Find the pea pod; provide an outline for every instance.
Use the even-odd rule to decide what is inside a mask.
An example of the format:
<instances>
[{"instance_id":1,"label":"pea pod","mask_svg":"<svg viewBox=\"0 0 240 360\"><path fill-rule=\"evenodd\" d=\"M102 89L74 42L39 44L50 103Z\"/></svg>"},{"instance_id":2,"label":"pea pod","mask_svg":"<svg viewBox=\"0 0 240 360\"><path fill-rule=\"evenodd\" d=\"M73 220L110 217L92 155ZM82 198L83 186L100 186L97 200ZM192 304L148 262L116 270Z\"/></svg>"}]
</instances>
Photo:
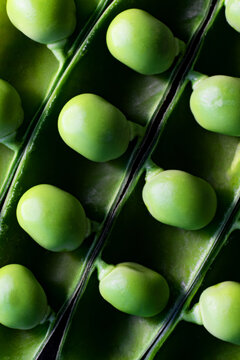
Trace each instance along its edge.
<instances>
[{"instance_id":1,"label":"pea pod","mask_svg":"<svg viewBox=\"0 0 240 360\"><path fill-rule=\"evenodd\" d=\"M41 115L17 171L3 208L0 242L2 261L9 262L19 260L31 268L44 285L52 306L57 315L50 327L45 323L26 335L20 332L12 333L0 328L0 341L7 338L9 344L14 344L10 350L4 348L2 356L16 358L20 355L27 359L36 358L60 317L75 295L78 305L69 330L65 335L66 341L58 357L116 358L116 349L121 348L121 358L131 358L152 357L179 320L181 311L191 290L195 287L201 269L207 269L209 264L206 259L215 257L215 246L219 250L233 221L230 214L236 211L239 183L237 150L238 139L205 133L194 124L188 105L191 87L187 83L186 73L203 36L209 25L206 21L200 29L202 20L213 12L212 23L220 7L208 9L209 2L188 2L182 7L174 1L160 4L156 1L131 3L122 0L113 2L89 34L70 62L54 90L46 108ZM118 159L98 164L92 162L75 153L62 142L57 131L57 118L64 105L73 97L86 92L97 94L118 108L130 120L146 126L146 133L130 143L125 153ZM173 229L157 222L147 213L141 198L144 181L144 163L150 155L165 168L179 169L205 179L216 188L219 203L217 213L213 222L205 228L195 232ZM80 248L72 253L51 253L40 248L18 226L15 213L18 201L25 191L32 187L43 183L52 184L70 193L80 200L86 210L87 216L99 222L97 233L85 241ZM127 69L110 56L105 43L106 33L109 25L116 15L135 4L165 23L172 29L174 35L186 42L186 57L179 59L173 68L160 76L144 76ZM148 319L119 313L105 304L98 295L98 284L94 270L100 251L111 264L126 261L126 250L131 259L164 275L170 284L171 298L167 308L160 315ZM100 342L97 354L89 342ZM178 20L174 19L173 6L179 10ZM106 329L111 347L105 347ZM198 70L207 73L212 71L203 68ZM101 315L104 319L105 327L103 332ZM211 161L219 166L213 168ZM196 17L196 4L199 11ZM157 135L160 139L156 145ZM159 117L155 118L159 109Z\"/></svg>"}]
</instances>

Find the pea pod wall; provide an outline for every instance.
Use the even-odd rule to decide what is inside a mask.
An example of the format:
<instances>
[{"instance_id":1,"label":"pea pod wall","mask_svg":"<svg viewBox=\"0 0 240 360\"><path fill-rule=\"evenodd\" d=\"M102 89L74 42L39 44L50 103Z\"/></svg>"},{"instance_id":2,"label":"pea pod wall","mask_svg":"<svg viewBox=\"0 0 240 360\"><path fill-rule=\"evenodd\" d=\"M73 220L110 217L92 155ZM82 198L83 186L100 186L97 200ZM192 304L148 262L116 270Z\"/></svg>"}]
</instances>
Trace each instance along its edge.
<instances>
[{"instance_id":1,"label":"pea pod wall","mask_svg":"<svg viewBox=\"0 0 240 360\"><path fill-rule=\"evenodd\" d=\"M181 318L181 311L190 301L200 284L204 275L216 255L228 238L231 230L239 225L231 215L238 209L239 195L239 166L238 157L239 139L207 132L198 126L195 122L189 108L189 99L191 92L191 85L185 83L174 104L174 109L170 117L166 116L163 123L158 144L153 153L153 160L165 169L183 169L207 180L216 188L218 199L218 210L214 222L202 230L193 232L173 228L156 222L147 212L142 203L141 194L144 181L142 175L125 205L117 219L102 255L104 260L114 264L124 261L133 261L155 269L166 277L171 287L171 300L165 313L150 319L145 319L131 316L118 312L102 300L98 291L98 282L94 271L91 276L86 289L73 314L59 354L59 359L99 358L106 359L126 359L153 358L157 350L163 343L168 335L173 331L172 339L159 354L159 358L174 359L178 350L175 341L179 344L183 329L189 328L191 333L192 325L182 325L174 338L174 328ZM239 40L239 35L226 24L224 16L224 9L222 9L206 39L195 69L209 75L220 74L239 76L239 66L236 60ZM229 353L229 358L234 354L238 355L238 347L233 345L221 345L219 341L212 340L213 344L219 343L220 350L211 351L209 358L219 354L222 348L226 349L224 355ZM208 341L201 354L205 355L210 341ZM239 276L235 275L232 280L239 280ZM202 334L203 330L194 331ZM238 231L234 234L238 238ZM226 276L221 280L227 280Z\"/></svg>"},{"instance_id":2,"label":"pea pod wall","mask_svg":"<svg viewBox=\"0 0 240 360\"><path fill-rule=\"evenodd\" d=\"M12 25L7 15L6 8L6 0L1 0L0 5L0 34L2 39L0 49L0 78L5 80L11 84L18 92L22 101L24 113L24 120L22 126L15 132L6 137L3 137L0 142L1 152L1 156L0 199L3 199L4 195L11 180L24 147L34 126L59 78L65 67L91 26L109 2L105 0L90 1L86 3L82 1L76 1L76 11L77 25L75 31L68 40L65 46L65 57L60 65L57 59L45 45L36 43L23 34Z\"/></svg>"},{"instance_id":3,"label":"pea pod wall","mask_svg":"<svg viewBox=\"0 0 240 360\"><path fill-rule=\"evenodd\" d=\"M186 3L186 7L180 11L181 16L177 22L169 16L173 5L181 8L180 4L174 1L168 4L160 4L155 1L137 3L133 1L115 1L107 10L77 51L73 59L59 81L40 117L38 124L27 146L4 205L2 213L1 234L1 265L14 262L23 264L32 270L45 289L51 306L59 318L67 303L72 296L83 273L88 259L101 232L101 228L108 213L115 200L121 186L125 181L132 158L140 143L133 140L126 154L119 159L108 163L98 164L90 162L67 148L60 138L57 132L57 119L60 111L65 102L75 95L84 92L94 92L104 97L121 109L129 119L142 124L149 123L169 90L174 73L174 67L168 72L160 76L142 76L127 69L111 57L106 48L105 41L105 33L108 25L113 17L119 12L127 8L137 6L146 10L167 23L173 30L174 34L186 42L190 42L207 13L209 3L205 1L199 2L197 14L190 1ZM16 220L16 205L23 192L32 186L41 183L50 183L68 191L80 199L86 210L88 217L100 223L99 229L92 246L93 236L89 238L81 248L75 252L56 254L44 250L34 243L20 228ZM31 331L15 331L1 327L1 357L32 359L36 356L55 323L42 325ZM96 55L99 61L96 67ZM7 341L8 347L3 346Z\"/></svg>"}]
</instances>

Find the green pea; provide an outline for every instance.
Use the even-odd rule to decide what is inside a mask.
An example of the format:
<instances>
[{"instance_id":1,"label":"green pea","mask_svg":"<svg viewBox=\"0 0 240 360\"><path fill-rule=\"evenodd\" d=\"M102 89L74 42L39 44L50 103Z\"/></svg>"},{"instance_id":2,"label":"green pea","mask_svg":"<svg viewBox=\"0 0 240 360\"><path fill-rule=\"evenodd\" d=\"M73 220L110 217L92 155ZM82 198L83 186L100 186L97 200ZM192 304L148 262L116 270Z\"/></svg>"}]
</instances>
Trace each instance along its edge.
<instances>
[{"instance_id":1,"label":"green pea","mask_svg":"<svg viewBox=\"0 0 240 360\"><path fill-rule=\"evenodd\" d=\"M111 271L106 274L100 281L99 288L101 294L104 299L120 311L133 315L144 317L150 317L156 315L164 309L168 301L169 295L169 288L167 282L160 274L141 265L134 263L129 262L123 263L111 267Z\"/></svg>"},{"instance_id":2,"label":"green pea","mask_svg":"<svg viewBox=\"0 0 240 360\"><path fill-rule=\"evenodd\" d=\"M130 140L130 128L129 123L121 111L99 96L92 94L81 94L71 99L63 108L59 116L58 126L60 135L66 144L85 157L90 160L98 162L104 162L120 157L126 150Z\"/></svg>"},{"instance_id":3,"label":"green pea","mask_svg":"<svg viewBox=\"0 0 240 360\"><path fill-rule=\"evenodd\" d=\"M176 56L179 52L179 42L173 35L169 28L160 21L145 11L138 9L128 9L117 15L111 23L107 31L107 45L110 52L115 58L129 67L138 72L145 75L159 74L167 70L172 64Z\"/></svg>"},{"instance_id":4,"label":"green pea","mask_svg":"<svg viewBox=\"0 0 240 360\"><path fill-rule=\"evenodd\" d=\"M211 131L227 135L240 136L240 79L232 77L220 75L208 77L196 83L190 99L190 108L197 122L204 128Z\"/></svg>"},{"instance_id":5,"label":"green pea","mask_svg":"<svg viewBox=\"0 0 240 360\"><path fill-rule=\"evenodd\" d=\"M17 130L22 123L24 115L21 103L21 100L19 95L13 86L12 86L7 82L1 79L0 80L0 138L4 137L12 133Z\"/></svg>"},{"instance_id":6,"label":"green pea","mask_svg":"<svg viewBox=\"0 0 240 360\"><path fill-rule=\"evenodd\" d=\"M83 208L79 201L72 195L54 186L45 184L41 184L33 187L23 194L17 206L17 218L20 225L38 244L47 249L53 251L72 251L81 245L88 231L88 224L89 220L87 219Z\"/></svg>"},{"instance_id":7,"label":"green pea","mask_svg":"<svg viewBox=\"0 0 240 360\"><path fill-rule=\"evenodd\" d=\"M76 10L74 0L20 0L7 0L7 12L10 20L16 28L17 28L27 36L38 43L49 44L66 39L68 37L73 33L76 25Z\"/></svg>"},{"instance_id":8,"label":"green pea","mask_svg":"<svg viewBox=\"0 0 240 360\"><path fill-rule=\"evenodd\" d=\"M240 345L240 284L232 281L226 281L210 287L208 288L201 294L199 302L200 312L204 327L214 336L225 341Z\"/></svg>"},{"instance_id":9,"label":"green pea","mask_svg":"<svg viewBox=\"0 0 240 360\"><path fill-rule=\"evenodd\" d=\"M30 270L21 265L15 264L11 264L5 266L0 269L0 323L11 328L25 330L30 329L45 321L49 314L50 309L49 309L46 296L44 291Z\"/></svg>"},{"instance_id":10,"label":"green pea","mask_svg":"<svg viewBox=\"0 0 240 360\"><path fill-rule=\"evenodd\" d=\"M213 218L215 214L217 202L215 192L208 182L200 178L179 170L166 170L168 171L163 171L154 176L147 178L146 183L143 189L143 200L149 211L154 218L163 223L189 230L195 230L200 229L207 225Z\"/></svg>"},{"instance_id":11,"label":"green pea","mask_svg":"<svg viewBox=\"0 0 240 360\"><path fill-rule=\"evenodd\" d=\"M238 0L226 0L225 3L226 8L225 11L226 19L230 26L231 26L236 30L239 32L240 32L240 1Z\"/></svg>"}]
</instances>

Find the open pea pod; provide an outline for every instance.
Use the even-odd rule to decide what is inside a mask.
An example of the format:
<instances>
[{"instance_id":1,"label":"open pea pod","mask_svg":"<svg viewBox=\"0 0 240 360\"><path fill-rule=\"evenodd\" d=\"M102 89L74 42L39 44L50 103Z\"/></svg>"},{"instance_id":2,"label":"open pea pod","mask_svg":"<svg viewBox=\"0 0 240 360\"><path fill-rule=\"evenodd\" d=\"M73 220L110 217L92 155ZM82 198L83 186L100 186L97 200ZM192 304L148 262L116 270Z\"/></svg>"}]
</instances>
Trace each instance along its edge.
<instances>
[{"instance_id":1,"label":"open pea pod","mask_svg":"<svg viewBox=\"0 0 240 360\"><path fill-rule=\"evenodd\" d=\"M56 315L49 322L28 331L11 330L1 326L0 333L1 354L2 358L20 359L32 359L38 356L66 308L70 300L82 285L87 274L92 254L96 251L99 241L107 230L105 224L112 215L110 209L114 209L128 180L135 156L140 147L140 140L131 142L126 153L116 160L102 163L91 162L66 146L58 134L57 125L58 116L65 103L74 96L83 93L94 93L103 97L119 108L129 120L144 125L149 125L169 92L180 65L181 59L177 60L170 70L161 75L144 76L134 72L116 61L107 50L105 39L107 28L113 18L120 12L131 7L141 7L170 26L175 36L189 44L193 41L208 13L210 1L199 1L197 13L190 0L184 6L173 0L167 4L156 1L116 1L107 9L78 49L52 90L46 106L39 115L39 120L24 152L2 210L0 240L0 258L1 266L11 263L17 263L27 266L34 274L45 290L50 305ZM69 192L81 201L88 217L99 224L94 237L93 233L79 249L72 252L55 253L45 250L35 243L18 225L16 217L17 203L24 192L33 186L39 184L51 184ZM179 17L176 21L171 12L173 6L179 9Z\"/></svg>"},{"instance_id":2,"label":"open pea pod","mask_svg":"<svg viewBox=\"0 0 240 360\"><path fill-rule=\"evenodd\" d=\"M21 126L17 128L6 129L3 133L2 127L0 134L0 167L1 171L0 180L0 199L3 199L20 159L22 152L35 125L48 99L56 85L63 71L67 64L93 24L110 1L102 0L88 1L76 1L76 26L74 32L66 41L63 55L59 64L59 57L55 57L53 52L44 45L32 40L21 32L11 23L6 10L6 0L1 0L0 5L0 35L1 39L0 52L0 79L6 81L18 91L24 113ZM3 124L3 118L0 123Z\"/></svg>"},{"instance_id":3,"label":"open pea pod","mask_svg":"<svg viewBox=\"0 0 240 360\"><path fill-rule=\"evenodd\" d=\"M175 337L175 327L182 318L183 313L199 287L207 271L229 237L232 230L238 225L236 212L239 206L239 188L240 184L239 165L239 138L222 135L206 131L195 122L189 107L189 101L192 90L191 85L186 79L163 119L159 128L159 139L151 156L154 162L165 169L180 169L207 180L216 190L218 202L217 212L213 221L206 227L201 230L193 231L176 228L157 222L148 212L142 201L142 191L144 183L143 167L137 171L118 209L119 214L101 254L102 259L111 265L128 261L139 263L164 275L170 287L170 300L164 312L152 318L144 318L125 314L118 311L102 299L99 293L99 281L93 267L86 282L86 290L81 295L72 314L57 359L119 359L152 359L160 348L159 358L174 359L178 353L178 346L184 336L183 329L190 333L193 325L180 325ZM209 75L224 74L238 77L240 69L236 54L239 50L239 35L231 29L225 20L221 1L212 21L212 27L208 32L194 69ZM226 354L238 354L239 346L221 344L219 349L226 348ZM211 345L207 339L209 335L205 335L206 343L201 345L203 358L214 358L214 350L211 351L212 357L204 357ZM226 254L223 248L222 253L226 263L234 260ZM235 246L239 235L237 230L232 236L236 238ZM204 330L196 329L196 337ZM237 275L230 279L240 281ZM170 341L163 344L171 333ZM217 340L212 340L213 347Z\"/></svg>"}]
</instances>

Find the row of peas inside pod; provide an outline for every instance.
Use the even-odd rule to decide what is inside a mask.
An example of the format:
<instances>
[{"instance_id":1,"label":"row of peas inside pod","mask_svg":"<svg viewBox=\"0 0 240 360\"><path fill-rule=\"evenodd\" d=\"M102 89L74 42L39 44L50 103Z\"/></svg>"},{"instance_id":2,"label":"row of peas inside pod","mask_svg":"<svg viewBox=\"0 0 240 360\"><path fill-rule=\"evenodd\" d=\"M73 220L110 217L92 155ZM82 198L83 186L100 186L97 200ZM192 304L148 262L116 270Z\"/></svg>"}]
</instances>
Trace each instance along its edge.
<instances>
[{"instance_id":1,"label":"row of peas inside pod","mask_svg":"<svg viewBox=\"0 0 240 360\"><path fill-rule=\"evenodd\" d=\"M32 131L37 122L39 115L43 110L60 77L74 53L87 29L100 15L107 4L107 0L85 2L80 0L66 2L62 1L50 1L47 6L38 1L22 1L22 2L2 0L0 6L0 36L2 40L0 48L0 98L1 104L0 121L0 201L2 202L18 164L22 153ZM19 100L19 95L21 100L21 106Z\"/></svg>"},{"instance_id":2,"label":"row of peas inside pod","mask_svg":"<svg viewBox=\"0 0 240 360\"><path fill-rule=\"evenodd\" d=\"M206 215L206 219L205 220L203 212L201 208L201 207L197 209L198 211L196 215L196 218L190 219L190 224L185 225L186 228L191 228L195 227L196 229L199 228L200 228L208 224L212 219L214 215L216 208L216 199L215 194L212 188L205 182L203 180L201 181L197 178L195 178L188 174L184 173L182 175L184 178L185 176L184 181L186 181L195 189L197 197L198 195L199 197L200 198L206 196L210 196L211 202L210 200L211 205L210 207L209 214ZM97 154L100 153L100 160L96 160L94 157L94 161L107 161L101 157L106 155L104 154L108 151L104 148L105 149L101 149L101 143L100 146L101 151L100 149L99 151L99 144L95 145L93 145L93 153ZM95 135L95 134L91 127L90 128L90 134L89 136L90 140L89 141L91 145L89 147L89 143L87 141L85 147L87 153L89 150L89 148L92 149L92 131L93 133L93 139ZM181 174L177 172L177 174L171 174L170 175L170 188L171 186L175 187L176 184L175 183L174 175L176 175L176 178L179 178L180 180L181 176ZM176 209L174 208L175 204L173 201L173 204L170 204L170 208L169 213L170 213L170 217L176 218L176 213L175 215ZM70 132L70 136L69 145L71 146L85 156L85 153L82 153L82 149L79 151L77 147L79 145L75 145L76 141L74 138L73 142L73 146L71 143L72 141L71 134ZM186 204L187 211L191 212L191 208L192 204L191 199L189 199L190 202ZM165 294L166 299L168 296L167 286L165 284L165 289L163 289L163 294ZM116 121L115 123L113 119L112 116L108 122L113 123L112 127L115 128L116 124ZM146 19L150 17L144 12L144 14L140 11L141 17L143 14L146 22L148 21ZM178 226L178 223L174 223L174 219L169 219L171 220L167 220L167 222ZM132 268L140 270L141 269L142 270L139 266L140 265L134 266L132 263ZM33 206L36 206L38 209L38 205L35 202L30 199L30 203L33 203ZM149 70L150 65L149 67L147 64L147 70L146 69L144 70L147 75L147 73L146 71L151 71L151 73L153 73L152 70ZM111 43L111 39L109 43L109 48L114 52L111 48L113 46ZM105 103L105 100L101 99L97 98L100 102L101 103ZM106 104L107 110L110 109L111 106L108 104ZM118 113L118 109L114 108L113 110L111 109L116 114L117 111ZM127 121L123 121L125 129L127 127L126 122ZM126 149L127 145L121 146L123 145L120 146L124 149ZM160 31L166 31L162 25L161 24L162 30ZM115 155L117 156L121 155L124 150L121 150L119 155ZM132 132L128 129L125 131L128 133ZM174 47L177 48L176 41L173 43L175 43ZM27 216L28 216L30 212L31 215L31 208L30 206L30 210ZM117 113L119 114L118 115L122 118L122 114ZM163 301L163 302L165 306L166 301L167 300ZM87 157L90 159L91 159L88 154L86 157ZM161 72L160 71L158 68L157 73ZM91 94L93 95L91 96L95 96L95 100L96 99L96 95ZM67 138L69 139L69 134L67 134ZM177 193L179 191L177 190L173 190ZM112 133L111 131L110 138L112 137ZM148 271L147 270L143 270L147 272L146 273L147 275ZM111 271L107 277L111 275ZM174 56L175 56L178 51L176 51ZM96 112L96 108L93 112L94 113ZM132 67L131 63L128 65ZM87 135L88 133L89 129L87 129ZM131 270L131 267L129 263L129 267ZM126 60L126 64L127 62L129 60ZM134 70L139 70L137 68ZM131 136L128 137L131 139ZM75 103L77 106L79 105ZM72 126L75 127L76 130L75 124L74 126ZM40 185L38 186L42 186L44 185ZM188 207L190 207L190 211L189 209ZM139 11L138 9L137 13ZM153 22L153 20L150 21ZM124 59L123 63L125 61ZM171 63L171 61L168 62ZM141 73L142 71L142 70L140 71ZM39 231L36 232L39 233ZM162 281L163 283L165 282L163 281ZM70 116L71 118L71 113ZM146 192L147 194L147 189ZM200 204L199 202L198 205ZM108 289L107 292L109 291ZM111 294L111 289L110 292ZM95 146L95 150L94 148Z\"/></svg>"}]
</instances>

